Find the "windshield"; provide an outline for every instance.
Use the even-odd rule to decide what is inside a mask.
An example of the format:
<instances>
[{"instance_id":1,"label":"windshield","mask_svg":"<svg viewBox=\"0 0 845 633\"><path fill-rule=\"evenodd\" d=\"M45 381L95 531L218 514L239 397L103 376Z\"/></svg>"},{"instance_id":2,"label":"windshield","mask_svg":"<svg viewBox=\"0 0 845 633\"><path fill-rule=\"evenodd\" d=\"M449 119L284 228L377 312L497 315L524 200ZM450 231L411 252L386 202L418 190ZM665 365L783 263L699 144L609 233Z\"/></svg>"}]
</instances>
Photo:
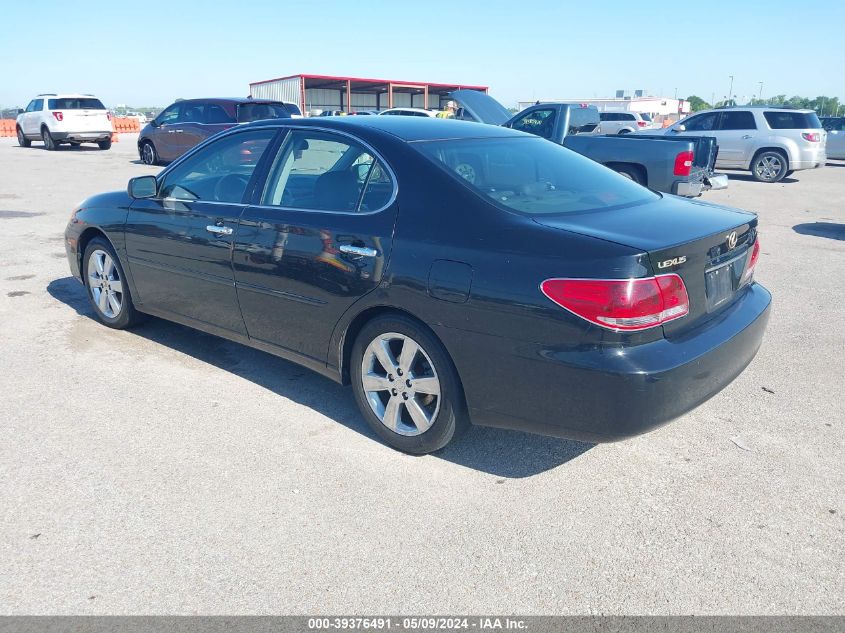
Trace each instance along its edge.
<instances>
[{"instance_id":1,"label":"windshield","mask_svg":"<svg viewBox=\"0 0 845 633\"><path fill-rule=\"evenodd\" d=\"M656 200L659 196L591 160L551 142L538 138L489 138L485 139L461 139L417 142L410 144L458 178L468 186L498 204L527 215L564 214L608 209Z\"/></svg>"},{"instance_id":2,"label":"windshield","mask_svg":"<svg viewBox=\"0 0 845 633\"><path fill-rule=\"evenodd\" d=\"M101 101L95 98L57 98L48 100L48 109L53 110L95 109L100 110L104 110L105 108Z\"/></svg>"},{"instance_id":3,"label":"windshield","mask_svg":"<svg viewBox=\"0 0 845 633\"><path fill-rule=\"evenodd\" d=\"M290 118L292 114L300 114L297 112L293 112L293 107L284 103L247 103L238 105L237 110L237 116L238 122L243 123L267 119L286 118Z\"/></svg>"}]
</instances>

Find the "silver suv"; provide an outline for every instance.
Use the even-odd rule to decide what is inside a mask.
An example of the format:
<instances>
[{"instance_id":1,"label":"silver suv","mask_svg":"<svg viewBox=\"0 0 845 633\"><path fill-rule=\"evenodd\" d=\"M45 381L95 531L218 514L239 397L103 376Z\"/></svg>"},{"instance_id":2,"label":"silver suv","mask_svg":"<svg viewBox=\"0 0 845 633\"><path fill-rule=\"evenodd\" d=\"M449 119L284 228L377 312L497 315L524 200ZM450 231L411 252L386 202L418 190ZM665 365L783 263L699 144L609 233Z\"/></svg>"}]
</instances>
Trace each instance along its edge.
<instances>
[{"instance_id":1,"label":"silver suv","mask_svg":"<svg viewBox=\"0 0 845 633\"><path fill-rule=\"evenodd\" d=\"M786 109L769 106L745 106L712 110L696 113L657 133L669 135L713 136L717 139L718 149L716 169L749 170L755 179L761 182L778 182L795 171L820 167L826 162L825 145L826 134L816 113L811 110Z\"/></svg>"},{"instance_id":2,"label":"silver suv","mask_svg":"<svg viewBox=\"0 0 845 633\"><path fill-rule=\"evenodd\" d=\"M600 116L601 124L595 133L608 135L632 133L641 130L650 130L653 126L651 118L649 114L645 113L622 111L601 111Z\"/></svg>"}]
</instances>

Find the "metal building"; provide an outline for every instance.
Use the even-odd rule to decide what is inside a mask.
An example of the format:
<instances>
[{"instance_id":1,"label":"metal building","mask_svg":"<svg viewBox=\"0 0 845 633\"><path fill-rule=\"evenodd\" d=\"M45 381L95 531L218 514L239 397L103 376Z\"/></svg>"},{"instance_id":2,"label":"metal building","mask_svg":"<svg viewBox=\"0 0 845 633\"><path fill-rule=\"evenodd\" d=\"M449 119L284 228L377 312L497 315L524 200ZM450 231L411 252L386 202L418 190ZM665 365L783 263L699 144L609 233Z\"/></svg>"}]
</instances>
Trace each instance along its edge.
<instances>
[{"instance_id":1,"label":"metal building","mask_svg":"<svg viewBox=\"0 0 845 633\"><path fill-rule=\"evenodd\" d=\"M487 93L488 87L463 84L449 84L317 75L299 74L250 83L250 95L255 98L279 100L297 104L304 114L318 111L338 111L353 112L359 110L381 110L393 107L415 107L429 109L440 109L445 103L447 93L460 89L473 89Z\"/></svg>"}]
</instances>

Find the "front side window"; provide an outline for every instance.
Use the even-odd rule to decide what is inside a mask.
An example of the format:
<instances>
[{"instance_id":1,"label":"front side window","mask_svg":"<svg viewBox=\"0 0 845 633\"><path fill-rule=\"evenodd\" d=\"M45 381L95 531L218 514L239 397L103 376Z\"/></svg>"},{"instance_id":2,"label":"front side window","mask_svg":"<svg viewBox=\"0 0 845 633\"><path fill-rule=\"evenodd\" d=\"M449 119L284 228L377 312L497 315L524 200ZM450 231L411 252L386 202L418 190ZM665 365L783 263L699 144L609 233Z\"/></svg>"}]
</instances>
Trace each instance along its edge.
<instances>
[{"instance_id":1,"label":"front side window","mask_svg":"<svg viewBox=\"0 0 845 633\"><path fill-rule=\"evenodd\" d=\"M687 121L689 122L684 123L686 131L710 131L714 130L716 121L718 114L716 113L709 113L693 117Z\"/></svg>"},{"instance_id":2,"label":"front side window","mask_svg":"<svg viewBox=\"0 0 845 633\"><path fill-rule=\"evenodd\" d=\"M181 105L177 103L165 109L159 116L157 120L160 125L164 125L176 123L178 121Z\"/></svg>"},{"instance_id":3,"label":"front side window","mask_svg":"<svg viewBox=\"0 0 845 633\"><path fill-rule=\"evenodd\" d=\"M241 203L250 179L264 151L275 133L273 130L253 130L224 137L206 146L175 167L165 177L160 190L160 197L189 201L203 201L233 203Z\"/></svg>"},{"instance_id":4,"label":"front side window","mask_svg":"<svg viewBox=\"0 0 845 633\"><path fill-rule=\"evenodd\" d=\"M559 145L534 138L489 138L415 142L411 145L474 190L496 204L527 215L551 215L604 210L657 200L659 196L605 167Z\"/></svg>"},{"instance_id":5,"label":"front side window","mask_svg":"<svg viewBox=\"0 0 845 633\"><path fill-rule=\"evenodd\" d=\"M31 112L35 111L36 101L37 100L32 100L27 106L25 110L25 112Z\"/></svg>"},{"instance_id":6,"label":"front side window","mask_svg":"<svg viewBox=\"0 0 845 633\"><path fill-rule=\"evenodd\" d=\"M753 114L748 111L724 111L722 115L719 126L719 130L752 130L756 129L756 125Z\"/></svg>"},{"instance_id":7,"label":"front side window","mask_svg":"<svg viewBox=\"0 0 845 633\"><path fill-rule=\"evenodd\" d=\"M552 137L554 130L556 115L556 109L534 109L518 119L511 125L512 129L530 133L547 139Z\"/></svg>"},{"instance_id":8,"label":"front side window","mask_svg":"<svg viewBox=\"0 0 845 633\"><path fill-rule=\"evenodd\" d=\"M347 212L362 212L378 210L388 202L393 192L393 181L388 172L365 147L346 137L329 133L295 130L288 136L272 166L262 200L262 204L296 209Z\"/></svg>"}]
</instances>

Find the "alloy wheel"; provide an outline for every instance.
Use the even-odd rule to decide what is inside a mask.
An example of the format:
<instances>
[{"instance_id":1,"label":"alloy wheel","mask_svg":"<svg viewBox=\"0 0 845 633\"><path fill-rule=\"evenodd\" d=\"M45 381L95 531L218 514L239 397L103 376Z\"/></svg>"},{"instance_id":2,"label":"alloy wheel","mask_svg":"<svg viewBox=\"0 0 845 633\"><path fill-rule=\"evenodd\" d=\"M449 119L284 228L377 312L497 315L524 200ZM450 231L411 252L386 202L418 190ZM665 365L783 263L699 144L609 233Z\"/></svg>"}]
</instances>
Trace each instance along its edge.
<instances>
[{"instance_id":1,"label":"alloy wheel","mask_svg":"<svg viewBox=\"0 0 845 633\"><path fill-rule=\"evenodd\" d=\"M87 269L88 284L94 303L103 316L109 319L113 319L119 316L123 306L123 287L119 272L111 255L104 250L96 249L90 253Z\"/></svg>"},{"instance_id":2,"label":"alloy wheel","mask_svg":"<svg viewBox=\"0 0 845 633\"><path fill-rule=\"evenodd\" d=\"M757 162L755 166L755 172L759 179L767 181L773 181L777 179L783 169L783 162L778 156L769 154L762 157Z\"/></svg>"},{"instance_id":3,"label":"alloy wheel","mask_svg":"<svg viewBox=\"0 0 845 633\"><path fill-rule=\"evenodd\" d=\"M145 143L142 147L142 163L149 165L153 165L155 161L154 149L150 143Z\"/></svg>"},{"instance_id":4,"label":"alloy wheel","mask_svg":"<svg viewBox=\"0 0 845 633\"><path fill-rule=\"evenodd\" d=\"M380 335L369 344L363 354L361 377L364 394L371 409L385 427L398 434L406 436L415 436L426 432L434 423L440 408L441 396L441 384L436 370L429 356L419 343L407 336L396 332L388 332Z\"/></svg>"}]
</instances>

